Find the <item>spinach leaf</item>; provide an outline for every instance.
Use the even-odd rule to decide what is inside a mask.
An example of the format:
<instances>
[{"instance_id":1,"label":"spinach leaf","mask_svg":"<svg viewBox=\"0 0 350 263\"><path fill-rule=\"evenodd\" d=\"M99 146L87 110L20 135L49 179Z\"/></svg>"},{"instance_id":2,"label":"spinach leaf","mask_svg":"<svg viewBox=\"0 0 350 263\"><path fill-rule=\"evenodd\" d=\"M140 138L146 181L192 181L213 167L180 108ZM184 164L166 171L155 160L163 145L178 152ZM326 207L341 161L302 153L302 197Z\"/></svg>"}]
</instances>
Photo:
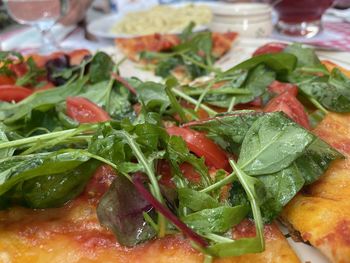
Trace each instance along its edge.
<instances>
[{"instance_id":1,"label":"spinach leaf","mask_svg":"<svg viewBox=\"0 0 350 263\"><path fill-rule=\"evenodd\" d=\"M231 207L227 206L221 206L216 208L206 209L181 217L182 221L195 230L201 233L225 233L235 225L239 223L245 217L249 210L248 207L240 205L240 206Z\"/></svg>"},{"instance_id":2,"label":"spinach leaf","mask_svg":"<svg viewBox=\"0 0 350 263\"><path fill-rule=\"evenodd\" d=\"M249 70L263 63L264 64L277 73L277 75L282 75L282 76L292 72L295 68L297 61L297 59L295 55L284 53L277 53L273 54L266 54L258 56L256 56L241 63L226 71L224 74L230 73L237 70Z\"/></svg>"},{"instance_id":3,"label":"spinach leaf","mask_svg":"<svg viewBox=\"0 0 350 263\"><path fill-rule=\"evenodd\" d=\"M110 79L110 75L112 71L114 66L114 62L112 60L110 56L103 52L97 52L93 57L89 66L89 79L92 84L93 84Z\"/></svg>"},{"instance_id":4,"label":"spinach leaf","mask_svg":"<svg viewBox=\"0 0 350 263\"><path fill-rule=\"evenodd\" d=\"M295 164L299 171L302 175L305 181L305 185L311 184L321 177L327 169L333 160L344 158L344 156L336 150L320 139L316 137L312 143L308 146L303 155L295 160Z\"/></svg>"},{"instance_id":5,"label":"spinach leaf","mask_svg":"<svg viewBox=\"0 0 350 263\"><path fill-rule=\"evenodd\" d=\"M154 230L144 219L143 213L147 213L152 215L153 208L139 193L131 182L123 176L117 176L108 190L104 195L100 201L97 208L97 213L100 223L113 231L121 245L132 247L147 240L151 239L157 234Z\"/></svg>"},{"instance_id":6,"label":"spinach leaf","mask_svg":"<svg viewBox=\"0 0 350 263\"><path fill-rule=\"evenodd\" d=\"M163 113L170 104L171 104L165 90L165 86L161 84L153 82L145 82L136 87L138 98L141 102L142 104L146 106L148 110L153 110L158 112Z\"/></svg>"},{"instance_id":7,"label":"spinach leaf","mask_svg":"<svg viewBox=\"0 0 350 263\"><path fill-rule=\"evenodd\" d=\"M111 87L109 81L102 81L92 85L86 85L80 96L84 97L95 103L99 106L105 109L113 119L120 120L130 117L134 117L134 113L135 114L130 101L130 93L127 89L120 85L112 85Z\"/></svg>"},{"instance_id":8,"label":"spinach leaf","mask_svg":"<svg viewBox=\"0 0 350 263\"><path fill-rule=\"evenodd\" d=\"M164 60L160 60L159 63L157 63L155 70L155 75L165 78L171 75L171 71L177 67L177 66L182 64L181 58L180 58L176 56L172 57L167 58L169 59Z\"/></svg>"},{"instance_id":9,"label":"spinach leaf","mask_svg":"<svg viewBox=\"0 0 350 263\"><path fill-rule=\"evenodd\" d=\"M249 102L262 95L267 91L267 87L275 80L276 76L275 72L263 65L259 65L256 67L251 69L244 83L240 87L235 94L230 94L228 92L221 94L218 92L225 90L230 91L229 84L226 84L222 87L216 89L214 94L209 93L205 96L203 101L209 104L220 107L228 108L232 100L233 95L235 98L235 104L244 103ZM239 94L240 90L250 92L247 94Z\"/></svg>"},{"instance_id":10,"label":"spinach leaf","mask_svg":"<svg viewBox=\"0 0 350 263\"><path fill-rule=\"evenodd\" d=\"M216 208L220 206L219 202L209 195L205 193L199 192L190 188L179 188L177 191L180 204L184 207L188 207L189 208L193 211L198 211L206 209Z\"/></svg>"},{"instance_id":11,"label":"spinach leaf","mask_svg":"<svg viewBox=\"0 0 350 263\"><path fill-rule=\"evenodd\" d=\"M236 111L225 114L219 115L215 117L210 119L192 122L185 125L194 129L207 132L207 137L213 140L218 144L224 149L228 151L233 153L237 153L244 138L247 132L254 122L265 113L243 110L241 111Z\"/></svg>"},{"instance_id":12,"label":"spinach leaf","mask_svg":"<svg viewBox=\"0 0 350 263\"><path fill-rule=\"evenodd\" d=\"M248 131L242 143L241 152L239 157L238 164L244 171L250 175L259 175L273 173L277 172L289 166L297 157L301 156L308 145L313 141L314 137L311 133L304 129L288 118L281 112L277 112L264 115L256 121Z\"/></svg>"},{"instance_id":13,"label":"spinach leaf","mask_svg":"<svg viewBox=\"0 0 350 263\"><path fill-rule=\"evenodd\" d=\"M12 123L28 115L34 109L44 109L51 108L52 106L64 101L69 96L74 96L78 95L81 91L87 79L81 79L83 80L78 80L72 83L68 83L60 88L51 89L34 93L30 96L16 104L4 104L0 105L0 121L2 121L6 124Z\"/></svg>"},{"instance_id":14,"label":"spinach leaf","mask_svg":"<svg viewBox=\"0 0 350 263\"><path fill-rule=\"evenodd\" d=\"M302 91L307 95L315 99L328 109L335 112L350 112L350 82L348 78L337 69L334 69L331 74L327 83L326 81L325 83L324 78L319 78L315 81L310 82L303 84L299 86Z\"/></svg>"},{"instance_id":15,"label":"spinach leaf","mask_svg":"<svg viewBox=\"0 0 350 263\"><path fill-rule=\"evenodd\" d=\"M305 180L301 172L298 168L294 162L290 166L275 173L267 175L262 175L258 177L265 187L267 195L265 202L261 205L262 210L262 214L265 222L270 222L279 215L283 208L301 189L304 186Z\"/></svg>"},{"instance_id":16,"label":"spinach leaf","mask_svg":"<svg viewBox=\"0 0 350 263\"><path fill-rule=\"evenodd\" d=\"M78 196L83 190L86 184L98 166L99 162L92 160L78 166L74 169L61 173L54 174L47 176L42 176L27 180L22 185L23 199L27 206L34 208L49 208L62 206L62 205Z\"/></svg>"},{"instance_id":17,"label":"spinach leaf","mask_svg":"<svg viewBox=\"0 0 350 263\"><path fill-rule=\"evenodd\" d=\"M300 68L306 67L310 68L314 68L315 70L319 69L320 70L324 70L325 68L321 62L316 54L314 49L310 48L303 47L299 44L294 43L294 44L289 45L282 51L285 53L291 54L297 57L297 67Z\"/></svg>"},{"instance_id":18,"label":"spinach leaf","mask_svg":"<svg viewBox=\"0 0 350 263\"><path fill-rule=\"evenodd\" d=\"M21 183L30 179L42 176L48 176L69 171L88 161L91 157L86 156L83 151L77 150L71 150L69 151L58 151L51 153L45 153L23 156L15 156L0 160L0 196L19 183Z\"/></svg>"},{"instance_id":19,"label":"spinach leaf","mask_svg":"<svg viewBox=\"0 0 350 263\"><path fill-rule=\"evenodd\" d=\"M0 123L0 143L9 141L7 136L6 133L7 127L2 123ZM8 148L0 150L0 158L6 158L12 156L15 150L14 148Z\"/></svg>"}]
</instances>

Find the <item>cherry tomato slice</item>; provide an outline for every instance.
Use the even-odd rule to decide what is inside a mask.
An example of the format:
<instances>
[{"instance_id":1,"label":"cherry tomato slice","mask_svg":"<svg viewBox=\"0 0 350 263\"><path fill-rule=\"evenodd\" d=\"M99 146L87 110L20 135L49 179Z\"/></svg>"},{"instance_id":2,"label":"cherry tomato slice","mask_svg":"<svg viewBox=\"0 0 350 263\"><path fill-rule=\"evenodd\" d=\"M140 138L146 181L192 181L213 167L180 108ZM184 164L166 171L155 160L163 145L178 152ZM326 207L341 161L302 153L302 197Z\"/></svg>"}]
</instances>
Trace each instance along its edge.
<instances>
[{"instance_id":1,"label":"cherry tomato slice","mask_svg":"<svg viewBox=\"0 0 350 263\"><path fill-rule=\"evenodd\" d=\"M91 55L90 51L86 49L78 49L73 51L68 54L70 63L71 67L72 66L80 65L84 58L87 56Z\"/></svg>"},{"instance_id":2,"label":"cherry tomato slice","mask_svg":"<svg viewBox=\"0 0 350 263\"><path fill-rule=\"evenodd\" d=\"M167 128L168 135L173 135L182 137L182 138L186 143L189 149L195 154L200 157L204 157L206 162L208 166L212 166L218 169L230 170L227 156L225 152L217 145L211 140L207 138L205 134L192 130L188 128L183 128L174 126Z\"/></svg>"},{"instance_id":3,"label":"cherry tomato slice","mask_svg":"<svg viewBox=\"0 0 350 263\"><path fill-rule=\"evenodd\" d=\"M10 70L12 70L15 74L16 77L19 78L26 74L28 70L27 64L25 63L16 63L18 64L13 64L9 65Z\"/></svg>"},{"instance_id":4,"label":"cherry tomato slice","mask_svg":"<svg viewBox=\"0 0 350 263\"><path fill-rule=\"evenodd\" d=\"M256 56L264 54L279 53L283 51L287 46L287 44L278 42L273 42L266 44L258 48L253 54L253 56Z\"/></svg>"},{"instance_id":5,"label":"cherry tomato slice","mask_svg":"<svg viewBox=\"0 0 350 263\"><path fill-rule=\"evenodd\" d=\"M15 80L12 77L4 75L0 75L0 85L13 85L15 84Z\"/></svg>"},{"instance_id":6,"label":"cherry tomato slice","mask_svg":"<svg viewBox=\"0 0 350 263\"><path fill-rule=\"evenodd\" d=\"M0 101L5 101L10 102L15 101L13 102L18 102L31 95L34 92L30 89L19 86L11 85L1 85L0 88Z\"/></svg>"},{"instance_id":7,"label":"cherry tomato slice","mask_svg":"<svg viewBox=\"0 0 350 263\"><path fill-rule=\"evenodd\" d=\"M66 112L68 116L77 121L80 123L93 123L102 122L110 120L108 113L94 103L85 98L81 97L67 97L66 102L67 108Z\"/></svg>"},{"instance_id":8,"label":"cherry tomato slice","mask_svg":"<svg viewBox=\"0 0 350 263\"><path fill-rule=\"evenodd\" d=\"M266 106L264 111L267 112L271 112L282 111L293 120L300 125L307 129L310 129L310 125L309 123L308 116L305 111L303 106L298 100L295 96L288 92L284 92L271 100L269 102Z\"/></svg>"},{"instance_id":9,"label":"cherry tomato slice","mask_svg":"<svg viewBox=\"0 0 350 263\"><path fill-rule=\"evenodd\" d=\"M285 83L277 81L273 81L268 87L268 91L271 93L278 95L283 93L287 91L288 92L292 95L296 97L298 93L298 88L296 85L289 83Z\"/></svg>"},{"instance_id":10,"label":"cherry tomato slice","mask_svg":"<svg viewBox=\"0 0 350 263\"><path fill-rule=\"evenodd\" d=\"M159 160L157 164L157 173L161 176L160 183L166 186L171 187L175 187L175 185L172 180L172 177L170 165L166 160ZM188 163L183 163L180 165L180 169L183 175L192 183L196 184L200 182L201 178L192 165Z\"/></svg>"}]
</instances>

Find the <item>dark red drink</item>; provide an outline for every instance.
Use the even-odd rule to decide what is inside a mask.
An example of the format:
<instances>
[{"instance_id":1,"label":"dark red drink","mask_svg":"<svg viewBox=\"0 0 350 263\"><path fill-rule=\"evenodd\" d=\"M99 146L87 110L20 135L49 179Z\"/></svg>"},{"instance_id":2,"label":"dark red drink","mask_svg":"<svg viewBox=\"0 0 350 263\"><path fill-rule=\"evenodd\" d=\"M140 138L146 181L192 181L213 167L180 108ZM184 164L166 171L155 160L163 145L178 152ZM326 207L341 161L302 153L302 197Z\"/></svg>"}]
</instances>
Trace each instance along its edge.
<instances>
[{"instance_id":1,"label":"dark red drink","mask_svg":"<svg viewBox=\"0 0 350 263\"><path fill-rule=\"evenodd\" d=\"M328 7L332 6L333 0L283 0L277 4L275 8L279 16L279 20L289 23L296 23L313 21L321 19L322 15Z\"/></svg>"},{"instance_id":2,"label":"dark red drink","mask_svg":"<svg viewBox=\"0 0 350 263\"><path fill-rule=\"evenodd\" d=\"M277 30L282 34L298 37L312 37L318 34L322 29L322 25L321 18L326 9L330 7L334 1L332 0L274 0L270 1L274 6L277 13L279 17L278 23L276 25Z\"/></svg>"}]
</instances>

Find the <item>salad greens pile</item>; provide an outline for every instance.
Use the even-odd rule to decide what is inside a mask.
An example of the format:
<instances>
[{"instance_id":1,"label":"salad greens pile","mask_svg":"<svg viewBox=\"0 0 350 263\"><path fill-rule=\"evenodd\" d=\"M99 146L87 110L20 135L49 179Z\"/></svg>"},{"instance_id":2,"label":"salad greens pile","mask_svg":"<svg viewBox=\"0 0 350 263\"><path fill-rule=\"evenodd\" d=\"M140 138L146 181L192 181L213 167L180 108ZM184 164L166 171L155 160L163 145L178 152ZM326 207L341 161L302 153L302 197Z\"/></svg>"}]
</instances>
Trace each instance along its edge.
<instances>
[{"instance_id":1,"label":"salad greens pile","mask_svg":"<svg viewBox=\"0 0 350 263\"><path fill-rule=\"evenodd\" d=\"M224 72L219 72L208 82L193 86L182 86L173 78L168 78L165 83L143 82L135 77L118 82L110 73L118 74L118 66L105 53L99 52L78 66L54 72L55 77L63 78L65 84L53 89L38 92L17 103L0 102L0 208L6 208L16 204L34 208L60 207L80 194L100 164L107 164L115 170L117 175L111 186L98 203L97 212L101 224L112 230L120 244L131 247L156 237L182 232L191 240L194 247L210 257L226 257L264 251L263 226L275 219L284 207L303 187L316 181L326 170L332 161L343 157L340 153L309 131L299 125L282 112L268 112L249 110L233 110L237 104L248 103L259 97L265 103L272 98L267 87L275 80L297 84L300 91L299 95L309 107L325 113L329 111L349 112L350 80L336 68L329 74L312 50L296 45L290 45L281 53L256 56ZM182 125L182 129L204 132L207 137L226 151L230 168L214 169L207 166L205 155L199 156L190 151L187 139L181 136L170 136L166 130L169 125ZM112 119L106 122L80 124L66 114L66 99L69 95L86 98L105 110ZM256 237L232 239L231 228L247 218L255 221ZM160 162L166 163L170 169L172 186L162 183L163 176L158 168ZM187 177L180 166L185 163L191 165L199 179L195 182ZM205 111L211 117L199 121L198 109ZM225 108L226 112L218 113L211 106ZM194 107L184 107L184 101ZM227 198L222 193L228 188ZM184 42L183 50L189 50ZM207 37L204 33L197 38Z\"/></svg>"}]
</instances>

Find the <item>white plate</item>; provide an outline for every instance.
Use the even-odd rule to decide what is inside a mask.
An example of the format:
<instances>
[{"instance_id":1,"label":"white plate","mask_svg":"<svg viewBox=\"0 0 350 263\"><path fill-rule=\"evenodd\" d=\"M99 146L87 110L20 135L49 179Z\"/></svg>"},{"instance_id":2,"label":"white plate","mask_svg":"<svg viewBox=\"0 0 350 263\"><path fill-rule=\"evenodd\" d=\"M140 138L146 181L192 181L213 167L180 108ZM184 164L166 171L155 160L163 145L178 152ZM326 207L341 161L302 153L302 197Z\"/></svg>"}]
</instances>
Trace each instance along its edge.
<instances>
[{"instance_id":1,"label":"white plate","mask_svg":"<svg viewBox=\"0 0 350 263\"><path fill-rule=\"evenodd\" d=\"M98 37L114 39L117 38L130 38L139 36L141 35L131 34L124 34L116 33L111 31L112 27L127 15L130 12L124 12L126 13L115 14L104 16L95 20L88 24L87 29L90 33ZM202 31L208 28L208 25L199 25L195 27L193 31ZM185 6L191 4L189 3L181 3L177 4L172 4L171 6L175 8L177 8ZM181 33L182 30L175 30L177 31L167 32L170 33L177 34ZM134 10L136 11L131 11L133 12L137 12L140 10Z\"/></svg>"}]
</instances>

